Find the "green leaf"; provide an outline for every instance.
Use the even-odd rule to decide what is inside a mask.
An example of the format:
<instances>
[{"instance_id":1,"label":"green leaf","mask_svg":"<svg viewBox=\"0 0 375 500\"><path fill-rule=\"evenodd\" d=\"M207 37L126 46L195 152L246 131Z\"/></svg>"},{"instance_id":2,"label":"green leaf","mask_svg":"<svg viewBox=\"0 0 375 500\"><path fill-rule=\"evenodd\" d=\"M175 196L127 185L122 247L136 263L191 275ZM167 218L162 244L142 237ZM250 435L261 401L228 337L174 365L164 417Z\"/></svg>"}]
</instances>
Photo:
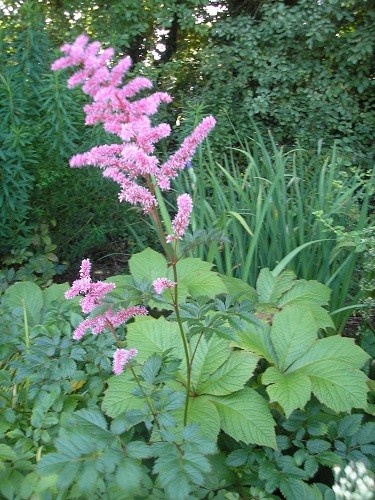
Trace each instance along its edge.
<instances>
[{"instance_id":1,"label":"green leaf","mask_svg":"<svg viewBox=\"0 0 375 500\"><path fill-rule=\"evenodd\" d=\"M66 300L64 296L65 292L69 289L69 283L64 283L62 284L53 284L42 290L43 298L43 312L47 312L50 308L53 302L61 302Z\"/></svg>"},{"instance_id":2,"label":"green leaf","mask_svg":"<svg viewBox=\"0 0 375 500\"><path fill-rule=\"evenodd\" d=\"M151 282L160 277L166 277L168 268L167 261L163 255L150 248L147 248L139 253L133 254L128 263L131 274L138 281L146 280L147 282Z\"/></svg>"},{"instance_id":3,"label":"green leaf","mask_svg":"<svg viewBox=\"0 0 375 500\"><path fill-rule=\"evenodd\" d=\"M139 460L132 458L124 458L121 463L118 467L115 477L116 482L120 487L123 492L128 496L132 496L138 492L140 484L143 477L143 472L141 463Z\"/></svg>"},{"instance_id":4,"label":"green leaf","mask_svg":"<svg viewBox=\"0 0 375 500\"><path fill-rule=\"evenodd\" d=\"M266 390L270 397L271 402L275 401L281 405L285 412L287 419L293 411L298 408L302 410L310 398L311 394L311 384L310 380L306 375L298 373L286 374L282 374L274 367L269 367L264 373L262 377L262 383L266 385L271 384Z\"/></svg>"},{"instance_id":5,"label":"green leaf","mask_svg":"<svg viewBox=\"0 0 375 500\"><path fill-rule=\"evenodd\" d=\"M140 363L144 362L155 353L161 355L168 349L172 349L171 354L179 359L183 359L183 346L180 333L177 322L167 321L163 316L157 319L150 317L137 317L133 323L129 324L128 329L127 338L128 344L137 348L138 352L137 359Z\"/></svg>"},{"instance_id":6,"label":"green leaf","mask_svg":"<svg viewBox=\"0 0 375 500\"><path fill-rule=\"evenodd\" d=\"M177 264L178 283L187 288L191 297L196 298L202 296L207 296L212 298L221 293L227 293L227 289L224 283L218 273L211 271L212 264L205 262L198 258L188 258L180 260Z\"/></svg>"},{"instance_id":7,"label":"green leaf","mask_svg":"<svg viewBox=\"0 0 375 500\"><path fill-rule=\"evenodd\" d=\"M306 366L300 371L309 376L312 384L312 390L320 402L337 412L350 412L352 408L366 408L367 402L367 376L359 370L350 369L347 364L340 361L325 360Z\"/></svg>"},{"instance_id":8,"label":"green leaf","mask_svg":"<svg viewBox=\"0 0 375 500\"><path fill-rule=\"evenodd\" d=\"M323 498L318 490L313 490L302 480L291 477L287 477L281 476L279 488L284 497L289 500L299 500L303 499L316 500L322 500Z\"/></svg>"},{"instance_id":9,"label":"green leaf","mask_svg":"<svg viewBox=\"0 0 375 500\"><path fill-rule=\"evenodd\" d=\"M270 336L270 328L268 324L264 323L263 325L248 324L248 325L245 331L236 331L236 335L238 339L237 345L242 349L247 350L263 357L269 362L274 363L275 361L275 355Z\"/></svg>"},{"instance_id":10,"label":"green leaf","mask_svg":"<svg viewBox=\"0 0 375 500\"><path fill-rule=\"evenodd\" d=\"M228 276L224 275L220 275L223 282L227 289L227 293L231 295L239 295L238 301L239 303L245 300L249 300L252 304L258 301L257 294L254 288L249 285L249 284L238 278Z\"/></svg>"},{"instance_id":11,"label":"green leaf","mask_svg":"<svg viewBox=\"0 0 375 500\"><path fill-rule=\"evenodd\" d=\"M293 364L288 370L288 372L295 371L303 366L305 368L309 365L322 360L329 360L332 362L339 361L345 363L350 367L355 368L360 368L368 361L369 357L365 351L355 344L354 339L346 338L338 336L331 336L317 341L308 351L297 360Z\"/></svg>"},{"instance_id":12,"label":"green leaf","mask_svg":"<svg viewBox=\"0 0 375 500\"><path fill-rule=\"evenodd\" d=\"M222 365L213 373L209 376L207 380L197 387L197 392L200 394L210 394L218 396L225 395L238 391L242 388L252 375L259 358L255 355L251 353L243 351L233 351L230 355L226 362Z\"/></svg>"},{"instance_id":13,"label":"green leaf","mask_svg":"<svg viewBox=\"0 0 375 500\"><path fill-rule=\"evenodd\" d=\"M277 364L280 370L284 371L296 360L309 349L317 337L317 328L312 314L304 308L297 305L290 305L290 306L275 314L273 319L273 323L271 329L271 338L278 360Z\"/></svg>"},{"instance_id":14,"label":"green leaf","mask_svg":"<svg viewBox=\"0 0 375 500\"><path fill-rule=\"evenodd\" d=\"M136 383L132 378L132 374L126 370L123 374L111 377L108 381L108 387L105 392L102 404L102 411L107 415L114 418L127 411L143 409L145 403L143 400L133 395L132 391L138 387Z\"/></svg>"},{"instance_id":15,"label":"green leaf","mask_svg":"<svg viewBox=\"0 0 375 500\"><path fill-rule=\"evenodd\" d=\"M375 422L366 422L353 438L357 444L362 445L373 443L375 440Z\"/></svg>"},{"instance_id":16,"label":"green leaf","mask_svg":"<svg viewBox=\"0 0 375 500\"><path fill-rule=\"evenodd\" d=\"M321 453L321 452L329 450L331 446L329 442L321 439L311 439L306 442L306 446L309 452L313 454Z\"/></svg>"},{"instance_id":17,"label":"green leaf","mask_svg":"<svg viewBox=\"0 0 375 500\"><path fill-rule=\"evenodd\" d=\"M247 387L236 393L226 396L210 396L209 399L214 403L218 410L221 420L221 426L224 431L238 441L242 441L247 444L254 443L263 446L267 446L277 449L276 438L274 428L275 424L267 403L257 392Z\"/></svg>"},{"instance_id":18,"label":"green leaf","mask_svg":"<svg viewBox=\"0 0 375 500\"><path fill-rule=\"evenodd\" d=\"M4 306L10 309L25 307L28 321L30 327L40 323L41 317L41 312L43 304L43 296L42 291L39 286L32 282L18 282L6 289L2 298L2 302Z\"/></svg>"},{"instance_id":19,"label":"green leaf","mask_svg":"<svg viewBox=\"0 0 375 500\"><path fill-rule=\"evenodd\" d=\"M228 358L231 352L229 341L214 335L208 340L203 337L199 339L199 336L194 336L190 341L191 352L195 352L192 365L192 385L195 388L219 368ZM198 340L199 342L197 349L196 347Z\"/></svg>"},{"instance_id":20,"label":"green leaf","mask_svg":"<svg viewBox=\"0 0 375 500\"><path fill-rule=\"evenodd\" d=\"M284 306L288 304L301 302L306 303L313 302L319 305L327 305L331 294L331 290L327 286L315 281L298 280L294 284L292 288L285 293L284 293L278 303L280 306Z\"/></svg>"},{"instance_id":21,"label":"green leaf","mask_svg":"<svg viewBox=\"0 0 375 500\"><path fill-rule=\"evenodd\" d=\"M343 438L351 436L357 432L361 428L363 418L363 414L354 414L352 415L348 415L341 419L338 424L337 429L338 434L337 435L338 438L343 437Z\"/></svg>"},{"instance_id":22,"label":"green leaf","mask_svg":"<svg viewBox=\"0 0 375 500\"><path fill-rule=\"evenodd\" d=\"M0 461L10 460L9 461L15 460L17 459L17 455L10 446L6 445L7 444L0 443Z\"/></svg>"},{"instance_id":23,"label":"green leaf","mask_svg":"<svg viewBox=\"0 0 375 500\"><path fill-rule=\"evenodd\" d=\"M259 303L265 303L276 304L283 293L290 289L293 285L295 278L293 271L285 271L280 276L276 276L268 269L266 268L261 270L258 276L256 287L258 293Z\"/></svg>"}]
</instances>

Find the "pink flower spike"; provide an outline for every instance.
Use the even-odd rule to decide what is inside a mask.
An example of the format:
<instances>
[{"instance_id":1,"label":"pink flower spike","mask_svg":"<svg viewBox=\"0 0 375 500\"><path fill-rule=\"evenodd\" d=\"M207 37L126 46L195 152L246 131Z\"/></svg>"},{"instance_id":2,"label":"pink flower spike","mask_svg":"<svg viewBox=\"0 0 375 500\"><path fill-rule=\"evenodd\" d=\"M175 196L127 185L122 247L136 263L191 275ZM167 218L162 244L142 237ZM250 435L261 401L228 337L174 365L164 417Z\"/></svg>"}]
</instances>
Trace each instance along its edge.
<instances>
[{"instance_id":1,"label":"pink flower spike","mask_svg":"<svg viewBox=\"0 0 375 500\"><path fill-rule=\"evenodd\" d=\"M153 282L153 286L156 293L160 295L162 294L165 289L168 289L176 287L176 283L171 281L166 278L158 278Z\"/></svg>"},{"instance_id":2,"label":"pink flower spike","mask_svg":"<svg viewBox=\"0 0 375 500\"><path fill-rule=\"evenodd\" d=\"M172 223L174 234L167 236L167 242L170 242L176 239L181 239L185 232L190 220L190 215L192 211L193 205L192 200L189 194L185 193L185 194L179 196L177 199L178 212L174 219Z\"/></svg>"},{"instance_id":3,"label":"pink flower spike","mask_svg":"<svg viewBox=\"0 0 375 500\"><path fill-rule=\"evenodd\" d=\"M113 371L115 375L119 375L122 373L125 366L134 356L138 354L138 352L135 348L131 348L130 350L121 349L117 349L114 354L113 359Z\"/></svg>"}]
</instances>

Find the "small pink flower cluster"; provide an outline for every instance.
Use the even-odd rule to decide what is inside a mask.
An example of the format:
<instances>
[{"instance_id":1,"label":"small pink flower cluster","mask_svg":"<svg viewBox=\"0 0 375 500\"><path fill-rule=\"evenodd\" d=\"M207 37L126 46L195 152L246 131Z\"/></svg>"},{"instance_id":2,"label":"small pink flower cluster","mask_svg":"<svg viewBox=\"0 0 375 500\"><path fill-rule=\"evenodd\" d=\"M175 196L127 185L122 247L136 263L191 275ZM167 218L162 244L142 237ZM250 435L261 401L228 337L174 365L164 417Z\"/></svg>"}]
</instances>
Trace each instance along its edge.
<instances>
[{"instance_id":1,"label":"small pink flower cluster","mask_svg":"<svg viewBox=\"0 0 375 500\"><path fill-rule=\"evenodd\" d=\"M176 283L171 281L166 278L157 278L153 283L153 285L154 289L157 294L162 294L165 289L170 289L175 287Z\"/></svg>"},{"instance_id":2,"label":"small pink flower cluster","mask_svg":"<svg viewBox=\"0 0 375 500\"><path fill-rule=\"evenodd\" d=\"M152 175L161 189L165 190L170 188L170 182L193 156L197 147L215 125L215 119L211 116L204 119L183 142L181 146L167 161L160 165L158 158L154 155L155 143L170 135L171 130L168 124L163 123L152 127L150 116L156 113L160 104L172 102L168 93L156 92L147 97L136 100L131 100L139 91L153 87L151 81L143 77L137 77L121 87L123 77L131 66L131 58L123 58L110 70L109 63L115 53L112 48L103 50L98 42L88 43L89 39L86 35L80 35L73 44L64 44L60 50L66 55L53 62L52 69L57 70L72 66L81 66L68 81L68 87L82 85L83 91L92 97L93 102L85 106L86 124L103 123L105 130L120 137L124 143L98 146L85 153L76 155L69 161L72 167L94 165L103 169L103 176L110 178L121 186L119 200L141 205L145 213L149 212L158 204L153 191L147 186L138 183L139 177L149 179Z\"/></svg>"},{"instance_id":3,"label":"small pink flower cluster","mask_svg":"<svg viewBox=\"0 0 375 500\"><path fill-rule=\"evenodd\" d=\"M98 306L103 305L102 298L109 292L115 288L115 284L111 283L96 282L92 282L90 275L91 265L89 258L82 261L80 271L80 279L74 281L71 287L65 294L65 298L70 299L81 294L85 294L80 303L83 313L87 314L91 312ZM102 333L108 326L117 327L125 323L131 318L137 315L146 315L147 311L145 307L141 306L132 306L115 312L110 307L102 314L83 320L74 331L73 338L79 341L88 329L90 329L94 335Z\"/></svg>"},{"instance_id":4,"label":"small pink flower cluster","mask_svg":"<svg viewBox=\"0 0 375 500\"><path fill-rule=\"evenodd\" d=\"M185 193L177 198L177 204L178 210L177 214L172 222L173 234L166 237L166 240L168 243L174 240L181 239L184 234L189 223L190 217L193 207L192 199L189 194Z\"/></svg>"},{"instance_id":5,"label":"small pink flower cluster","mask_svg":"<svg viewBox=\"0 0 375 500\"><path fill-rule=\"evenodd\" d=\"M130 350L121 349L117 349L114 354L113 359L113 370L114 374L118 375L122 373L125 365L129 362L131 358L138 354L138 352L135 348L131 348Z\"/></svg>"}]
</instances>

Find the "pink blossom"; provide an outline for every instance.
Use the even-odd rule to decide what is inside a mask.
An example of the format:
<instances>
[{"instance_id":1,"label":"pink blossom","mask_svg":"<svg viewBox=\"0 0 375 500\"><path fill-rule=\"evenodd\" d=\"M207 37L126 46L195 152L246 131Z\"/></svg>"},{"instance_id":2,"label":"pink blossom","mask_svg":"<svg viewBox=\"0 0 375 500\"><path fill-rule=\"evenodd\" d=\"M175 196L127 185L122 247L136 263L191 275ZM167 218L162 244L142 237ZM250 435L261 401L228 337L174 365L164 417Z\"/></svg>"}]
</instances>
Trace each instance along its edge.
<instances>
[{"instance_id":1,"label":"pink blossom","mask_svg":"<svg viewBox=\"0 0 375 500\"><path fill-rule=\"evenodd\" d=\"M157 294L162 294L165 289L169 289L175 287L176 283L171 281L166 278L157 278L153 283L153 285L154 289Z\"/></svg>"},{"instance_id":2,"label":"pink blossom","mask_svg":"<svg viewBox=\"0 0 375 500\"><path fill-rule=\"evenodd\" d=\"M121 59L112 68L110 62L115 52L110 48L103 50L100 43L96 42L89 43L89 38L85 35L81 35L71 44L66 44L61 47L64 56L54 62L52 66L53 71L75 66L75 71L68 81L68 87L82 85L82 90L92 98L92 102L84 106L87 126L102 123L105 130L118 136L124 143L95 147L89 151L75 156L69 161L72 168L92 165L103 169L103 175L110 178L119 184L121 188L119 200L143 207L144 212L148 213L157 205L153 189L150 185L150 178L154 178L159 187L164 190L170 189L170 182L193 156L198 145L204 139L215 124L215 118L206 117L183 142L180 148L161 165L154 153L156 143L171 134L171 128L165 123L153 126L150 117L155 114L162 103L170 103L172 99L170 95L164 92L156 92L146 97L133 99L138 92L152 88L152 82L145 77L137 77L126 84L122 84L123 77L131 68L131 61L129 57ZM187 224L186 218L183 214L176 217L175 237L181 237Z\"/></svg>"},{"instance_id":3,"label":"pink blossom","mask_svg":"<svg viewBox=\"0 0 375 500\"><path fill-rule=\"evenodd\" d=\"M142 306L131 306L113 313L111 307L104 313L92 318L87 318L80 323L73 333L73 338L76 340L80 340L89 328L90 330L91 328L92 334L97 335L110 327L114 327L115 328L125 323L134 316L141 315L147 315L147 309Z\"/></svg>"},{"instance_id":4,"label":"pink blossom","mask_svg":"<svg viewBox=\"0 0 375 500\"><path fill-rule=\"evenodd\" d=\"M177 176L179 170L183 169L188 161L192 159L198 145L204 140L215 125L216 121L212 116L210 116L203 119L202 121L187 138L186 137L181 146L160 168L160 178L165 179L166 177L173 178Z\"/></svg>"},{"instance_id":5,"label":"pink blossom","mask_svg":"<svg viewBox=\"0 0 375 500\"><path fill-rule=\"evenodd\" d=\"M177 214L172 222L173 231L173 235L167 235L167 243L177 239L181 239L185 232L190 220L190 215L192 211L193 205L192 200L189 194L185 193L177 198L177 202L178 210Z\"/></svg>"},{"instance_id":6,"label":"pink blossom","mask_svg":"<svg viewBox=\"0 0 375 500\"><path fill-rule=\"evenodd\" d=\"M114 354L113 359L113 370L114 374L118 375L122 373L125 365L136 355L138 354L138 352L135 348L131 348L130 350L121 349L117 349Z\"/></svg>"}]
</instances>

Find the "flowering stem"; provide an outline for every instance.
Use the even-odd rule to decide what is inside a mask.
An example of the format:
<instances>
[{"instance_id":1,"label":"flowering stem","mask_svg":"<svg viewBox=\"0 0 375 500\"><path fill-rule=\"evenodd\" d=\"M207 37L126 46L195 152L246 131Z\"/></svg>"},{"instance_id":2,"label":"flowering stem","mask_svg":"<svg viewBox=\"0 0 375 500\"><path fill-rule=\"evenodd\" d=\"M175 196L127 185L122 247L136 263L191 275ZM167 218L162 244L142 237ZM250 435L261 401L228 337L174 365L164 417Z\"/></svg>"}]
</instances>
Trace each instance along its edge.
<instances>
[{"instance_id":1,"label":"flowering stem","mask_svg":"<svg viewBox=\"0 0 375 500\"><path fill-rule=\"evenodd\" d=\"M154 419L156 425L159 427L159 425L157 421L157 414L153 407L152 402L149 397L150 396L147 396L133 367L130 363L129 367L139 388L142 393L145 400ZM116 332L112 324L108 319L106 322L109 330L110 330L114 337L117 345L120 349L122 346L122 344L118 337Z\"/></svg>"},{"instance_id":2,"label":"flowering stem","mask_svg":"<svg viewBox=\"0 0 375 500\"><path fill-rule=\"evenodd\" d=\"M187 371L186 399L185 402L184 414L183 425L186 426L187 424L188 410L190 389L191 383L191 371L190 354L188 342L184 331L179 310L178 303L178 280L176 262L174 259L172 262L172 266L174 278L174 282L176 283L174 290L174 300L173 305L182 340L184 349Z\"/></svg>"}]
</instances>

